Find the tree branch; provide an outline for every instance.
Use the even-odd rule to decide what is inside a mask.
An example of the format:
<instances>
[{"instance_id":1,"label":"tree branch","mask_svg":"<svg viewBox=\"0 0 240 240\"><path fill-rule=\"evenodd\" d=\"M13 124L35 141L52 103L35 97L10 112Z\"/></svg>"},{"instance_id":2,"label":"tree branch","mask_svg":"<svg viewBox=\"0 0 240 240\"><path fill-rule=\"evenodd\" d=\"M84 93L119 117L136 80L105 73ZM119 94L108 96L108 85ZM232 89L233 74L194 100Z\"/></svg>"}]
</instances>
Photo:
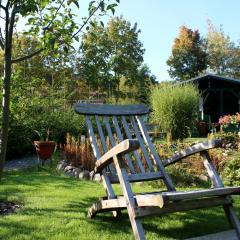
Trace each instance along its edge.
<instances>
[{"instance_id":1,"label":"tree branch","mask_svg":"<svg viewBox=\"0 0 240 240\"><path fill-rule=\"evenodd\" d=\"M10 62L14 63L12 64L16 63L29 59L36 55L37 55L43 51L45 49L42 48L34 52L29 54L22 57L21 57L14 59Z\"/></svg>"},{"instance_id":2,"label":"tree branch","mask_svg":"<svg viewBox=\"0 0 240 240\"><path fill-rule=\"evenodd\" d=\"M8 38L9 26L9 11L7 7L5 10L5 44L4 45L6 46L8 42Z\"/></svg>"},{"instance_id":3,"label":"tree branch","mask_svg":"<svg viewBox=\"0 0 240 240\"><path fill-rule=\"evenodd\" d=\"M3 51L4 49L4 41L2 33L2 30L0 26L0 46L2 49Z\"/></svg>"},{"instance_id":4,"label":"tree branch","mask_svg":"<svg viewBox=\"0 0 240 240\"><path fill-rule=\"evenodd\" d=\"M7 9L7 8L1 4L0 3L0 8L2 8L5 12Z\"/></svg>"},{"instance_id":5,"label":"tree branch","mask_svg":"<svg viewBox=\"0 0 240 240\"><path fill-rule=\"evenodd\" d=\"M73 38L78 35L87 24L90 19L99 9L101 5L101 2L103 1L100 1L98 6L96 8L88 17L81 26L78 30L79 31L77 31L73 34L71 38Z\"/></svg>"},{"instance_id":6,"label":"tree branch","mask_svg":"<svg viewBox=\"0 0 240 240\"><path fill-rule=\"evenodd\" d=\"M10 18L9 24L8 39L8 44L11 45L12 45L12 41L13 33L14 26L16 14L18 13L18 7L16 3L13 7L12 12Z\"/></svg>"},{"instance_id":7,"label":"tree branch","mask_svg":"<svg viewBox=\"0 0 240 240\"><path fill-rule=\"evenodd\" d=\"M14 59L11 62L12 64L20 62L31 58L36 55L40 54L44 49L45 48L42 48L38 50L27 55ZM57 16L57 14L61 8L65 0L62 0L62 1L56 11L53 17L46 27L44 28L44 32L45 31L50 27L54 20Z\"/></svg>"},{"instance_id":8,"label":"tree branch","mask_svg":"<svg viewBox=\"0 0 240 240\"><path fill-rule=\"evenodd\" d=\"M62 0L62 1L56 11L53 17L47 25L48 26L44 27L44 31L46 31L51 25L56 18L58 13L62 6L65 0Z\"/></svg>"}]
</instances>

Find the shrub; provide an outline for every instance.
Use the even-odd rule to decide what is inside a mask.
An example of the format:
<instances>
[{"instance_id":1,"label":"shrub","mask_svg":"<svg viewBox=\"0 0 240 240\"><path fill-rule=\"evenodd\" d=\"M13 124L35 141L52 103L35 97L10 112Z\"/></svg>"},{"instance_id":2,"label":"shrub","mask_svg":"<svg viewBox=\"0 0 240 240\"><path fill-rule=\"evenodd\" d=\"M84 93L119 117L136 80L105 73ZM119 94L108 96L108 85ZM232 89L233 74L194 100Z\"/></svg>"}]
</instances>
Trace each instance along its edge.
<instances>
[{"instance_id":1,"label":"shrub","mask_svg":"<svg viewBox=\"0 0 240 240\"><path fill-rule=\"evenodd\" d=\"M8 142L7 155L7 159L13 158L25 155L27 153L32 153L36 151L32 145L34 140L39 140L39 137L34 133L34 129L43 134L44 139L48 128L50 131L49 140L53 140L60 144L64 144L66 141L66 134L69 133L74 136L78 136L80 134L85 134L86 130L84 117L74 113L73 109L70 108L63 111L59 109L56 111L43 111L40 109L38 109L38 114L34 114L34 111L30 109L25 114L21 116L21 119L12 116L10 122Z\"/></svg>"},{"instance_id":2,"label":"shrub","mask_svg":"<svg viewBox=\"0 0 240 240\"><path fill-rule=\"evenodd\" d=\"M223 173L222 171L222 175L224 182L224 184L231 186L235 185L239 185L240 183L240 154L238 153L236 153L229 157L229 158L226 162L224 168Z\"/></svg>"},{"instance_id":3,"label":"shrub","mask_svg":"<svg viewBox=\"0 0 240 240\"><path fill-rule=\"evenodd\" d=\"M198 115L199 97L199 93L197 87L191 84L175 85L165 83L159 86L152 89L151 96L151 102L153 110L153 121L157 124L159 124L160 128L171 135L173 139L182 139L188 137L195 124Z\"/></svg>"},{"instance_id":4,"label":"shrub","mask_svg":"<svg viewBox=\"0 0 240 240\"><path fill-rule=\"evenodd\" d=\"M234 132L219 132L217 133L211 134L207 137L210 139L221 139L221 147L224 148L238 149L239 140L239 136L238 133Z\"/></svg>"}]
</instances>

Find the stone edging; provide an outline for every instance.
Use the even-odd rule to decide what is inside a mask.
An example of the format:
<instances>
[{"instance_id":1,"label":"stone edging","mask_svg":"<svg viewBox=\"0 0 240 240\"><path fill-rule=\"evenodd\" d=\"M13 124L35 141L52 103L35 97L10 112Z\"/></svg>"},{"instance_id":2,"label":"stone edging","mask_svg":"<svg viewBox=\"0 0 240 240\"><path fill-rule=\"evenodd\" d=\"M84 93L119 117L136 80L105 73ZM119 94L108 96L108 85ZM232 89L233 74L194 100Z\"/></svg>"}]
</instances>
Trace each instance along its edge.
<instances>
[{"instance_id":1,"label":"stone edging","mask_svg":"<svg viewBox=\"0 0 240 240\"><path fill-rule=\"evenodd\" d=\"M70 164L65 160L61 160L58 164L56 168L57 171L60 172L64 172L64 174L70 177L83 180L88 180L100 182L101 181L101 177L100 174L95 174L95 176L93 171L84 170L84 168L82 167L75 167Z\"/></svg>"}]
</instances>

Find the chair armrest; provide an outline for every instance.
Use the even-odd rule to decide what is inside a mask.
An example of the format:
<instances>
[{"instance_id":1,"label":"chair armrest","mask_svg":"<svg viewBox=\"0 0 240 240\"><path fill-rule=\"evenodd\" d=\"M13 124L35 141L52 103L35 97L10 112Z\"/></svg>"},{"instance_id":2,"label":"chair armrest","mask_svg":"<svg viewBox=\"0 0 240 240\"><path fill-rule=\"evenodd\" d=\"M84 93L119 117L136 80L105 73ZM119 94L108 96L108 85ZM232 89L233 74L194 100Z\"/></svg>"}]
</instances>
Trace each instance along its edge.
<instances>
[{"instance_id":1,"label":"chair armrest","mask_svg":"<svg viewBox=\"0 0 240 240\"><path fill-rule=\"evenodd\" d=\"M208 150L214 148L219 147L221 143L221 140L216 140L210 140L196 144L179 152L175 154L171 157L166 160L163 160L163 165L166 166L167 166L176 162L184 158L197 153Z\"/></svg>"},{"instance_id":2,"label":"chair armrest","mask_svg":"<svg viewBox=\"0 0 240 240\"><path fill-rule=\"evenodd\" d=\"M126 139L115 146L107 152L97 161L96 161L94 170L96 174L97 173L101 172L103 168L104 168L108 165L113 161L113 157L118 155L121 154L125 154L129 152L133 151L139 148L139 144L138 140L132 139Z\"/></svg>"}]
</instances>

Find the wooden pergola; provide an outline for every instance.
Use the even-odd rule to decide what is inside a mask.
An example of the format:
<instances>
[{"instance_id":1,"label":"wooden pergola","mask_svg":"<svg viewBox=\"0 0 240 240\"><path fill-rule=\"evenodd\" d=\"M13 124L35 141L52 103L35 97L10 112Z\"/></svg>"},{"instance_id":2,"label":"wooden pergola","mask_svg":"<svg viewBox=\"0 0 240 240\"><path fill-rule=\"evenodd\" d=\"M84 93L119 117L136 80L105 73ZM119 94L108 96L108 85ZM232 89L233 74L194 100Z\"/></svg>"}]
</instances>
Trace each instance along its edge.
<instances>
[{"instance_id":1,"label":"wooden pergola","mask_svg":"<svg viewBox=\"0 0 240 240\"><path fill-rule=\"evenodd\" d=\"M230 114L236 114L236 112L240 112L240 79L235 79L227 77L211 74L208 74L201 76L183 82L186 83L196 83L202 96L202 100L200 104L200 111L202 111L202 116L207 116L211 122L218 122L219 118L224 115Z\"/></svg>"}]
</instances>

